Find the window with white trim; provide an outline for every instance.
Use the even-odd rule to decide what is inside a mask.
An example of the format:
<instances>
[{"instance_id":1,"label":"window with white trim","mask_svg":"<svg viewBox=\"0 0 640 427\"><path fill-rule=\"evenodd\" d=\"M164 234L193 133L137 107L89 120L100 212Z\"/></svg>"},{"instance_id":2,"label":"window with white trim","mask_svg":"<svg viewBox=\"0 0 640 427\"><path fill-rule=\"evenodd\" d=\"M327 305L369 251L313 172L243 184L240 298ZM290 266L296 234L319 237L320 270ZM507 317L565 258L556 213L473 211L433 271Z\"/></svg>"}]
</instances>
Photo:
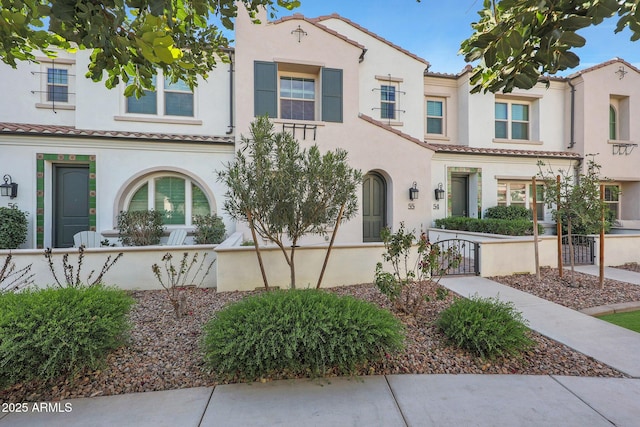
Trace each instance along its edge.
<instances>
[{"instance_id":1,"label":"window with white trim","mask_svg":"<svg viewBox=\"0 0 640 427\"><path fill-rule=\"evenodd\" d=\"M57 109L74 109L75 94L74 89L75 85L74 64L72 60L65 59L61 59L56 61L50 61L42 60L41 65L40 72L35 74L39 74L40 78L40 91L33 90L33 93L40 93L40 102L36 104L36 108Z\"/></svg>"},{"instance_id":2,"label":"window with white trim","mask_svg":"<svg viewBox=\"0 0 640 427\"><path fill-rule=\"evenodd\" d=\"M281 75L279 80L280 86L280 118L284 119L305 120L314 121L316 114L316 80L310 76L308 77L286 76Z\"/></svg>"},{"instance_id":3,"label":"window with white trim","mask_svg":"<svg viewBox=\"0 0 640 427\"><path fill-rule=\"evenodd\" d=\"M611 217L614 219L619 219L620 207L620 197L619 199L620 191L620 187L617 185L604 185L604 202L609 209L611 213Z\"/></svg>"},{"instance_id":4,"label":"window with white trim","mask_svg":"<svg viewBox=\"0 0 640 427\"><path fill-rule=\"evenodd\" d=\"M396 115L397 87L392 84L382 84L380 87L380 111L381 109L380 117L381 119L390 120L396 120Z\"/></svg>"},{"instance_id":5,"label":"window with white trim","mask_svg":"<svg viewBox=\"0 0 640 427\"><path fill-rule=\"evenodd\" d=\"M167 78L162 78L160 71L158 76L153 77L152 82L155 87L155 91L144 90L144 95L139 98L132 96L126 98L126 112L129 114L138 114L164 116L194 117L194 93L185 82L181 81L173 83Z\"/></svg>"},{"instance_id":6,"label":"window with white trim","mask_svg":"<svg viewBox=\"0 0 640 427\"><path fill-rule=\"evenodd\" d=\"M501 139L530 140L530 104L528 103L505 101L502 100L495 103L495 138Z\"/></svg>"},{"instance_id":7,"label":"window with white trim","mask_svg":"<svg viewBox=\"0 0 640 427\"><path fill-rule=\"evenodd\" d=\"M47 102L60 102L67 103L69 99L69 84L68 71L67 69L53 68L47 68Z\"/></svg>"},{"instance_id":8,"label":"window with white trim","mask_svg":"<svg viewBox=\"0 0 640 427\"><path fill-rule=\"evenodd\" d=\"M191 226L193 217L197 215L204 215L211 214L211 205L200 185L188 177L173 173L159 173L146 177L137 184L126 200L125 209L130 211L153 210L163 212L163 221L165 225L182 225Z\"/></svg>"},{"instance_id":9,"label":"window with white trim","mask_svg":"<svg viewBox=\"0 0 640 427\"><path fill-rule=\"evenodd\" d=\"M508 181L498 180L498 186L497 201L498 206L510 206L512 205L521 206L532 210L534 206L533 195L533 183L524 181ZM537 220L544 220L544 186L538 184L536 188Z\"/></svg>"},{"instance_id":10,"label":"window with white trim","mask_svg":"<svg viewBox=\"0 0 640 427\"><path fill-rule=\"evenodd\" d=\"M426 104L426 109L427 113L426 118L426 133L436 135L444 135L445 133L444 121L445 117L445 104L444 99L427 99Z\"/></svg>"}]
</instances>

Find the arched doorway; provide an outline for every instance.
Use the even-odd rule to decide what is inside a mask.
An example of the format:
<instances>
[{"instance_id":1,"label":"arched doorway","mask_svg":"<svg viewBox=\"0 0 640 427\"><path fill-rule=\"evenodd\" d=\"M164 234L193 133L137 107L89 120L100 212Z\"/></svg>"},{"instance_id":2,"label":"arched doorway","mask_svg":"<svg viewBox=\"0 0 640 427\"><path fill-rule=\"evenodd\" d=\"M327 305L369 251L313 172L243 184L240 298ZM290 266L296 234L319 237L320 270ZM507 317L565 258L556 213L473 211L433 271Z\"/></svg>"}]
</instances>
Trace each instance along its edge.
<instances>
[{"instance_id":1,"label":"arched doorway","mask_svg":"<svg viewBox=\"0 0 640 427\"><path fill-rule=\"evenodd\" d=\"M363 188L362 192L363 196L363 242L376 242L381 241L380 233L382 228L386 226L386 183L383 177L376 173L370 172L363 177Z\"/></svg>"}]
</instances>

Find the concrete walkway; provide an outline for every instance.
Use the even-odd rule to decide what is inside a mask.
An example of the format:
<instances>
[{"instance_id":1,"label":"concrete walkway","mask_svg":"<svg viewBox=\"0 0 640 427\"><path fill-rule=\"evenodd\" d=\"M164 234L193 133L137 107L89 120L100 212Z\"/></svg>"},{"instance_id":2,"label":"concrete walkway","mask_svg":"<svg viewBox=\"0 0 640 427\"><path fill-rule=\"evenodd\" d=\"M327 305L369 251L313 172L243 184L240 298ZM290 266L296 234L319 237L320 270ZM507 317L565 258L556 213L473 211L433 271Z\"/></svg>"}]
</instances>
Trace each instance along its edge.
<instances>
[{"instance_id":1,"label":"concrete walkway","mask_svg":"<svg viewBox=\"0 0 640 427\"><path fill-rule=\"evenodd\" d=\"M265 383L241 384L70 400L42 405L26 404L27 413L16 413L16 407L1 406L0 427L66 426L294 426L636 426L640 426L640 335L481 277L445 278L441 283L461 295L477 295L511 301L529 322L531 328L626 373L635 378L588 378L557 376L486 375L397 375L348 378L285 380ZM632 280L640 279L640 274L633 272Z\"/></svg>"}]
</instances>

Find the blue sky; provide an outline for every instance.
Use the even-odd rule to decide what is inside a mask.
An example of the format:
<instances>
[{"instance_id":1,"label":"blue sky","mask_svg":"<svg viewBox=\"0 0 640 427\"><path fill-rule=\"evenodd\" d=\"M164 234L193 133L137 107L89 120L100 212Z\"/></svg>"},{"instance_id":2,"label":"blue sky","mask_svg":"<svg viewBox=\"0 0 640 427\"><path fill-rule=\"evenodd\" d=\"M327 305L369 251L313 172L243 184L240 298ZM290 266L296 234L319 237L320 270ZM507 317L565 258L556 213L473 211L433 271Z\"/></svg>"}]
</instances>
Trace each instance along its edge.
<instances>
[{"instance_id":1,"label":"blue sky","mask_svg":"<svg viewBox=\"0 0 640 427\"><path fill-rule=\"evenodd\" d=\"M478 19L477 11L482 7L482 0L423 0L419 3L414 0L369 0L365 1L345 0L301 0L301 6L290 13L283 9L278 12L278 17L286 16L297 12L309 17L327 15L335 12L355 22L373 32L429 61L433 72L458 73L465 65L463 57L457 53L461 42L472 33L471 23ZM616 57L620 57L640 68L640 41L634 43L629 41L630 32L613 34L616 22L615 18L580 33L587 39L587 44L574 52L581 58L581 65L571 72L603 62Z\"/></svg>"}]
</instances>

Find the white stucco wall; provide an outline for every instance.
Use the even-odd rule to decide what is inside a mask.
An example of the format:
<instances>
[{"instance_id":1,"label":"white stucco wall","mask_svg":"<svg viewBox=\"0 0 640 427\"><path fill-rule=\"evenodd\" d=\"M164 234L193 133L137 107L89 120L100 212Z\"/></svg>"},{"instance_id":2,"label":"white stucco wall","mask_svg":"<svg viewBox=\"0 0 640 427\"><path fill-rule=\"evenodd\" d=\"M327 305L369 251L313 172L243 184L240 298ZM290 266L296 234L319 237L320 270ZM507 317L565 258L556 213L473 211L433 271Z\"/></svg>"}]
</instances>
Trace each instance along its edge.
<instances>
[{"instance_id":1,"label":"white stucco wall","mask_svg":"<svg viewBox=\"0 0 640 427\"><path fill-rule=\"evenodd\" d=\"M401 93L397 94L397 108L404 111L398 113L394 127L414 137L422 139L424 135L424 126L426 114L426 109L423 99L423 73L427 66L424 61L420 61L393 47L383 41L339 18L329 18L321 21L320 23L365 46L367 50L359 67L360 78L359 83L359 108L360 112L387 123L389 121L381 119L380 110L380 86L388 83L384 80L375 77L389 77L393 79L401 79L397 87Z\"/></svg>"},{"instance_id":2,"label":"white stucco wall","mask_svg":"<svg viewBox=\"0 0 640 427\"><path fill-rule=\"evenodd\" d=\"M97 199L96 214L97 218L96 231L108 232L116 228L115 218L120 209L119 204L123 197L126 183L151 171L171 171L181 173L197 181L212 198L210 208L223 217L228 232L234 231L234 223L227 217L222 208L226 189L216 179L216 172L234 157L234 145L156 142L103 138L98 139L63 137L15 136L0 135L1 172L10 174L15 182L19 183L18 197L14 199L0 197L0 207L13 203L21 210L29 212L29 235L23 248L35 248L37 180L36 153L57 154L96 155L96 195ZM45 202L44 209L45 247L51 246L52 224L51 185L52 161L45 163Z\"/></svg>"},{"instance_id":3,"label":"white stucco wall","mask_svg":"<svg viewBox=\"0 0 640 427\"><path fill-rule=\"evenodd\" d=\"M50 60L43 54L35 52L35 56L42 61L42 64L18 61L16 70L4 63L0 63L0 78L2 89L2 96L0 100L0 122L27 123L74 126L76 112L72 109L65 109L66 105L73 106L77 101L76 96L70 93L68 104L59 104L55 110L46 107L47 75L47 67L52 67ZM80 72L80 77L73 55L61 51L55 66L68 68L69 92L74 92L73 88L77 80L83 79L84 72Z\"/></svg>"}]
</instances>

